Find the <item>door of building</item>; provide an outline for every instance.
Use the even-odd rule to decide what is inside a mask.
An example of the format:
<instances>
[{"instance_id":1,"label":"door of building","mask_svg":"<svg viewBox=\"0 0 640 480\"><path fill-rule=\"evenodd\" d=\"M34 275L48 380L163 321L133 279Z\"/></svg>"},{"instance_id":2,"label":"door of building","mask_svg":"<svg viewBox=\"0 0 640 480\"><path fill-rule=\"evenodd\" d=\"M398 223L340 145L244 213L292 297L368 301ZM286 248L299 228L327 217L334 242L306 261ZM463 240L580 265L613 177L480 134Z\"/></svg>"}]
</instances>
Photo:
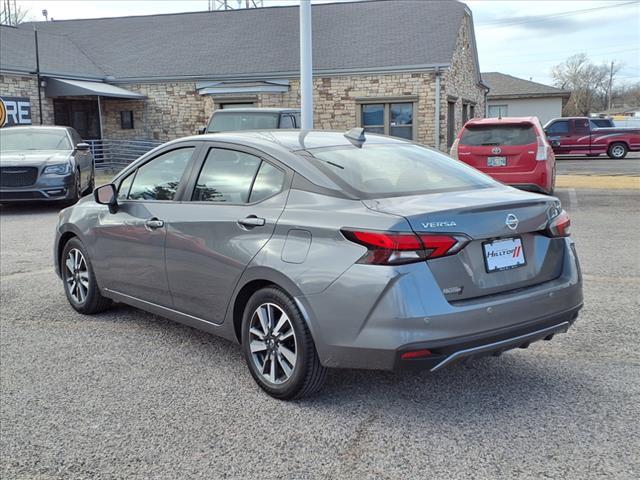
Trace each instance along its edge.
<instances>
[{"instance_id":1,"label":"door of building","mask_svg":"<svg viewBox=\"0 0 640 480\"><path fill-rule=\"evenodd\" d=\"M100 139L100 134L99 114L98 109L97 100L80 100L60 98L54 99L54 122L56 125L69 126L75 129L83 139Z\"/></svg>"}]
</instances>

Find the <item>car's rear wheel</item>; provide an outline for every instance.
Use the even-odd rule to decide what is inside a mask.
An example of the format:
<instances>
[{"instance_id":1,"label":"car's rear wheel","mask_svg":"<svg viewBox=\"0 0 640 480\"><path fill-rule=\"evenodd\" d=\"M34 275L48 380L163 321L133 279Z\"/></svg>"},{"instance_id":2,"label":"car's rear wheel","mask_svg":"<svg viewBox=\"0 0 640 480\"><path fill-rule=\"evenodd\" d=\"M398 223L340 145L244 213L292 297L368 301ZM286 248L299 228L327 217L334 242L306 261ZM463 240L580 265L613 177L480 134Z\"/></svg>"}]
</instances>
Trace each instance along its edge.
<instances>
[{"instance_id":1,"label":"car's rear wheel","mask_svg":"<svg viewBox=\"0 0 640 480\"><path fill-rule=\"evenodd\" d=\"M60 267L64 285L65 293L70 304L77 311L84 314L92 314L100 312L109 307L111 302L108 298L103 297L99 290L91 264L85 248L81 241L77 238L73 238L66 243L63 250Z\"/></svg>"},{"instance_id":2,"label":"car's rear wheel","mask_svg":"<svg viewBox=\"0 0 640 480\"><path fill-rule=\"evenodd\" d=\"M626 156L628 151L627 146L623 143L618 142L611 144L608 150L608 156L613 159L622 159Z\"/></svg>"},{"instance_id":3,"label":"car's rear wheel","mask_svg":"<svg viewBox=\"0 0 640 480\"><path fill-rule=\"evenodd\" d=\"M280 399L295 399L314 393L321 387L326 377L327 369L321 365L311 334L295 302L283 291L274 287L267 287L256 292L249 300L245 308L242 325L242 341L245 357L251 374L260 387L273 397Z\"/></svg>"}]
</instances>

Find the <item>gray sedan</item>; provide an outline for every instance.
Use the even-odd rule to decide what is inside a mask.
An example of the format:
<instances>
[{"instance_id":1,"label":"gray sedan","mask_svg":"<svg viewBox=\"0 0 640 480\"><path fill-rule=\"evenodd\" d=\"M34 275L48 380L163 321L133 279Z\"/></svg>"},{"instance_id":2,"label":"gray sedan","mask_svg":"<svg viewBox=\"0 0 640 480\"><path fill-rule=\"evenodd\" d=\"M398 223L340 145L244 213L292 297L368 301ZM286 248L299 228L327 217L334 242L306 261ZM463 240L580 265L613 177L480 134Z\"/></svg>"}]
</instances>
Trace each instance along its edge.
<instances>
[{"instance_id":1,"label":"gray sedan","mask_svg":"<svg viewBox=\"0 0 640 480\"><path fill-rule=\"evenodd\" d=\"M69 127L13 127L0 129L0 202L21 201L62 201L74 203L85 193L90 193L94 186L94 160L87 143L83 143L76 130Z\"/></svg>"},{"instance_id":2,"label":"gray sedan","mask_svg":"<svg viewBox=\"0 0 640 480\"><path fill-rule=\"evenodd\" d=\"M241 343L250 372L261 388L278 399L297 398L318 390L330 367L381 369L420 367L435 371L460 360L522 347L566 331L574 322L583 303L581 277L568 217L557 199L516 190L438 152L416 144L355 129L346 133L284 130L206 135L174 140L148 153L90 196L61 212L54 245L56 268L72 308L89 315L106 309L114 301L122 302Z\"/></svg>"}]
</instances>

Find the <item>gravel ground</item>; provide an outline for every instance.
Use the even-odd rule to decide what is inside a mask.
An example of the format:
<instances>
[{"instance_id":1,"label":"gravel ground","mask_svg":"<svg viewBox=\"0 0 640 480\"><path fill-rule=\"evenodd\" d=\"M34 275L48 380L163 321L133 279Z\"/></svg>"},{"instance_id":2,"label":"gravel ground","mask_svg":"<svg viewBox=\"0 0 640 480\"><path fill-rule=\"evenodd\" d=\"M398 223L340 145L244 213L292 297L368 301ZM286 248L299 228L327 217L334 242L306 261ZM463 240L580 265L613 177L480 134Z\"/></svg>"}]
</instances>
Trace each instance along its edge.
<instances>
[{"instance_id":1,"label":"gravel ground","mask_svg":"<svg viewBox=\"0 0 640 480\"><path fill-rule=\"evenodd\" d=\"M94 317L82 317L68 306L51 266L52 231L57 218L55 207L0 207L1 336L1 431L0 476L4 479L72 479L223 478L261 479L568 478L638 478L640 474L640 354L637 346L640 340L640 245L638 238L640 191L562 190L558 192L572 217L585 280L586 307L570 333L519 351L430 374L423 372L394 373L333 370L319 396L292 403L276 401L261 392L250 377L238 348L231 343L125 306Z\"/></svg>"}]
</instances>

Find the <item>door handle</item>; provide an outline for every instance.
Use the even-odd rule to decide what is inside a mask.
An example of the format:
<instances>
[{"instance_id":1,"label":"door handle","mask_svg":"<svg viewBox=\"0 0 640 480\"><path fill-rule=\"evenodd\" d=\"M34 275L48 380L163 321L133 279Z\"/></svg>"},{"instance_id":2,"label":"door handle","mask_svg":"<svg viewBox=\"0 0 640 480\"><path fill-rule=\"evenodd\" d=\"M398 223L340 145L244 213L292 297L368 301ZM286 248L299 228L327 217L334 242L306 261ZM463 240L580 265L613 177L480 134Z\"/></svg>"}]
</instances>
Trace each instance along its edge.
<instances>
[{"instance_id":1,"label":"door handle","mask_svg":"<svg viewBox=\"0 0 640 480\"><path fill-rule=\"evenodd\" d=\"M239 219L238 222L241 225L248 228L253 228L259 226L264 226L266 222L264 218L260 218L254 215L251 215L243 219Z\"/></svg>"},{"instance_id":2,"label":"door handle","mask_svg":"<svg viewBox=\"0 0 640 480\"><path fill-rule=\"evenodd\" d=\"M161 228L164 226L164 221L156 218L151 218L145 222L145 227L150 230L153 230Z\"/></svg>"}]
</instances>

